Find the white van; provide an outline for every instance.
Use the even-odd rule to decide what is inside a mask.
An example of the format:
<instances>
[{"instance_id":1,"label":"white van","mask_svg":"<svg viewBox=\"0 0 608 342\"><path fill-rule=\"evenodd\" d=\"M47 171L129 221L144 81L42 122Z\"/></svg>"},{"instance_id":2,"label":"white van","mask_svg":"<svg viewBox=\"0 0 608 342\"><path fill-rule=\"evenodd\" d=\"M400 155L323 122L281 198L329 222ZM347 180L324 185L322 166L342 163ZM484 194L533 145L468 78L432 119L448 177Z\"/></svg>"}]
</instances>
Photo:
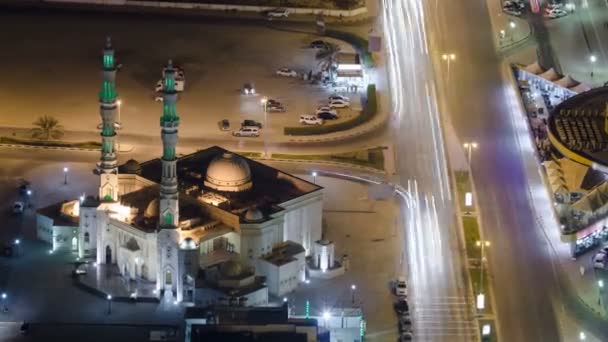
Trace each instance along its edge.
<instances>
[{"instance_id":1,"label":"white van","mask_svg":"<svg viewBox=\"0 0 608 342\"><path fill-rule=\"evenodd\" d=\"M240 137L258 137L259 135L259 129L258 127L250 126L245 126L236 131L233 131L233 136Z\"/></svg>"}]
</instances>

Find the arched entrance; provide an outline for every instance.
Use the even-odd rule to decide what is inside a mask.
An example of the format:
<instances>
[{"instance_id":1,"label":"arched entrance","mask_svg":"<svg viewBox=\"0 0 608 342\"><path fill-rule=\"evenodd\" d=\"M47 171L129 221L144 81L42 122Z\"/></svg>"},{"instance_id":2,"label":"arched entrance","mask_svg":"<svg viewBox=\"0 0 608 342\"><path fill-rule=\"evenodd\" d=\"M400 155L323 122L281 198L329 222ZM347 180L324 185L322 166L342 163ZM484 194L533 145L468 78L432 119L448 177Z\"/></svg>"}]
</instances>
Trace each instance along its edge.
<instances>
[{"instance_id":1,"label":"arched entrance","mask_svg":"<svg viewBox=\"0 0 608 342\"><path fill-rule=\"evenodd\" d=\"M77 237L73 237L71 242L72 244L72 250L77 250L78 248L78 239Z\"/></svg>"},{"instance_id":2,"label":"arched entrance","mask_svg":"<svg viewBox=\"0 0 608 342\"><path fill-rule=\"evenodd\" d=\"M112 251L109 245L107 246L106 247L106 252L105 263L107 264L111 264L112 262Z\"/></svg>"}]
</instances>

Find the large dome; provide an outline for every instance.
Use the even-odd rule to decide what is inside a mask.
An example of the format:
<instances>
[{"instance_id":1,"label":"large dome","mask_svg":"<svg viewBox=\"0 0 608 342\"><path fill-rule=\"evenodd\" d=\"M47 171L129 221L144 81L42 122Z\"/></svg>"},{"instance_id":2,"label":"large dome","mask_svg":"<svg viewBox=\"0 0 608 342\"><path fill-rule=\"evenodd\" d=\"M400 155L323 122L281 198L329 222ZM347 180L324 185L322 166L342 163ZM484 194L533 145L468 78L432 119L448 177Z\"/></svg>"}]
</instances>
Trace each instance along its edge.
<instances>
[{"instance_id":1,"label":"large dome","mask_svg":"<svg viewBox=\"0 0 608 342\"><path fill-rule=\"evenodd\" d=\"M207 171L206 178L204 183L206 186L219 191L228 192L237 192L247 190L252 187L251 174L250 169L246 161L242 157L228 152L214 158L209 165Z\"/></svg>"}]
</instances>

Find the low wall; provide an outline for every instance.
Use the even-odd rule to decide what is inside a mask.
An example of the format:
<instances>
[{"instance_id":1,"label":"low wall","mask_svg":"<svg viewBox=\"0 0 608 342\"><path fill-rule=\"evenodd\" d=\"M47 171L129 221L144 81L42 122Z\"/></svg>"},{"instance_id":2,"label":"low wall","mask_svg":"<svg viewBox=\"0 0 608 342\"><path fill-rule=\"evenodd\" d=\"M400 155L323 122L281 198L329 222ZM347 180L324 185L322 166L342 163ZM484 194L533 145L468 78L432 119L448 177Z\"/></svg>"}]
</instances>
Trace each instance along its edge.
<instances>
[{"instance_id":1,"label":"low wall","mask_svg":"<svg viewBox=\"0 0 608 342\"><path fill-rule=\"evenodd\" d=\"M252 6L242 5L220 4L195 3L177 2L149 1L113 0L42 0L45 2L89 4L97 5L120 6L147 7L182 9L222 11L260 12L262 12L277 8L272 6ZM335 17L351 17L367 13L367 8L364 6L359 8L348 10L325 9L317 8L305 8L287 7L286 9L292 14L315 15L321 14L326 16Z\"/></svg>"}]
</instances>

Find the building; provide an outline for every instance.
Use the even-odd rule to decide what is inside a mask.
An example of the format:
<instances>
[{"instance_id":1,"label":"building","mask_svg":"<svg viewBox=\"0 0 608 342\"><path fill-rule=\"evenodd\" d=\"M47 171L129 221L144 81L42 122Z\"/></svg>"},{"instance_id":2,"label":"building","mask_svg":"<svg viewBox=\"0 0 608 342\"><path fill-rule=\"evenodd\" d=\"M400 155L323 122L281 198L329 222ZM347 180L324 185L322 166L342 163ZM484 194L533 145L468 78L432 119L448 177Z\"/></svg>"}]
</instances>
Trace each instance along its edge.
<instances>
[{"instance_id":1,"label":"building","mask_svg":"<svg viewBox=\"0 0 608 342\"><path fill-rule=\"evenodd\" d=\"M160 119L163 152L160 158L140 163L132 159L119 166L115 142L117 134L116 127L117 95L115 81L114 49L109 38L103 50L102 71L102 88L99 92L102 148L96 174L100 177L98 194L41 208L37 215L37 230L39 238L50 243L53 249L73 250L82 258L93 256L98 264L116 265L124 278L154 281L158 295L172 296L178 301L194 302L200 270L234 259L255 270L255 274L266 278L269 284L290 280L287 287L272 287L277 295L284 289L293 290L305 275L304 257L310 254L313 243L321 238L322 188L304 180L218 147L213 147L179 158L176 152L180 120L176 108L175 69L170 61L164 70L163 109ZM283 253L286 258L278 265L279 273L263 266L278 253ZM299 253L285 254L285 246Z\"/></svg>"},{"instance_id":2,"label":"building","mask_svg":"<svg viewBox=\"0 0 608 342\"><path fill-rule=\"evenodd\" d=\"M272 342L281 341L304 342L329 341L327 334L320 334L316 319L296 318L289 318L289 310L286 302L282 307L252 307L230 306L215 306L204 308L187 308L185 316L185 342L212 342L253 341Z\"/></svg>"}]
</instances>

